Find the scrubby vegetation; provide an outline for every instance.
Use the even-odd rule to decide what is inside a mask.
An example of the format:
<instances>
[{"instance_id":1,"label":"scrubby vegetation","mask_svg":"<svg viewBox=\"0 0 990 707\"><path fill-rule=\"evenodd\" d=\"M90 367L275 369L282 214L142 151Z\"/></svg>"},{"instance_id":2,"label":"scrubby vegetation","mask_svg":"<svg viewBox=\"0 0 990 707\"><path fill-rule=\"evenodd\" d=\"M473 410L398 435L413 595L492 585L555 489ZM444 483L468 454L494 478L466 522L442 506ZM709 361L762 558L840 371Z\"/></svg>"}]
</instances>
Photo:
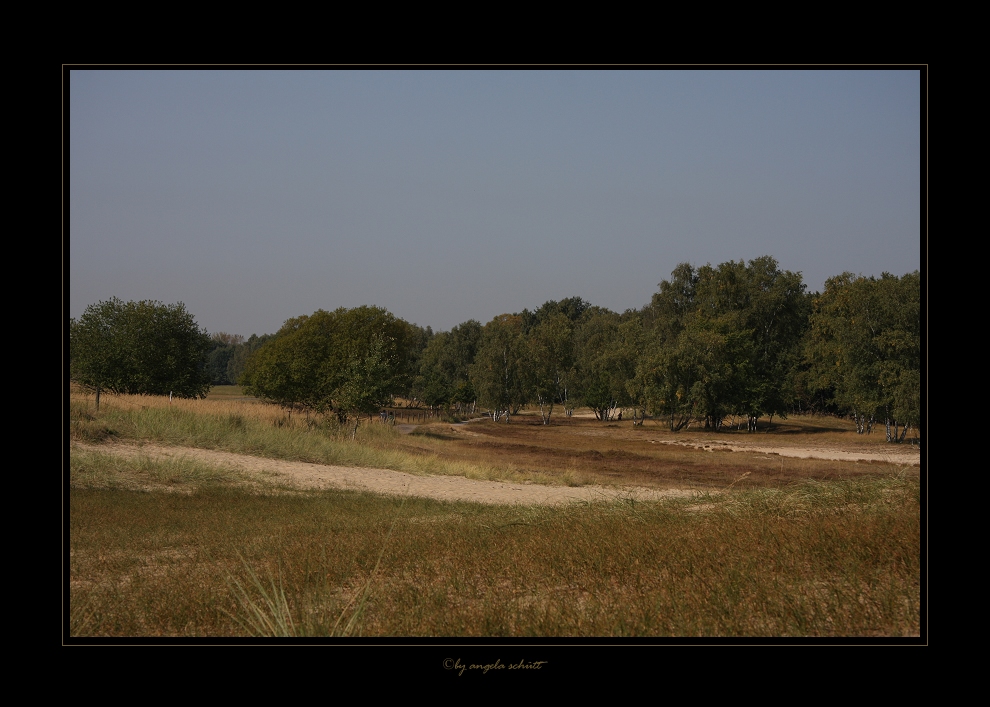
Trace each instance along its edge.
<instances>
[{"instance_id":1,"label":"scrubby vegetation","mask_svg":"<svg viewBox=\"0 0 990 707\"><path fill-rule=\"evenodd\" d=\"M916 637L923 634L921 481L917 467L883 459L890 442L920 442L922 428L920 275L863 278L847 273L829 280L824 293L807 294L801 277L767 257L713 266L679 265L644 308L618 314L573 298L436 334L373 306L290 318L276 335L244 337L201 331L181 304L103 302L70 323L68 623L69 638L158 636L677 637ZM212 449L274 459L540 484L641 486L692 491L691 498L521 508L282 487L236 467L113 452L121 442ZM756 449L754 432L778 449L807 446L870 451L873 461L800 459ZM729 451L739 438L749 438L750 453ZM869 435L881 423L887 435Z\"/></svg>"},{"instance_id":2,"label":"scrubby vegetation","mask_svg":"<svg viewBox=\"0 0 990 707\"><path fill-rule=\"evenodd\" d=\"M884 477L823 484L809 482L785 489L703 495L691 501L520 509L414 499L399 500L347 492L259 494L213 478L190 494L74 487L70 499L70 599L72 636L681 636L918 636L921 630L919 494L917 479ZM201 470L162 469L159 477L183 484L210 476ZM73 461L81 467L110 461Z\"/></svg>"},{"instance_id":3,"label":"scrubby vegetation","mask_svg":"<svg viewBox=\"0 0 990 707\"><path fill-rule=\"evenodd\" d=\"M249 400L171 401L145 396L110 397L97 414L91 401L79 395L70 405L71 438L89 443L69 454L69 629L71 637L200 636L501 636L722 637L735 636L917 636L921 633L920 486L916 470L888 465L789 459L697 450L650 443L676 435L657 425L618 428L586 417L545 428L535 410L509 425L480 421L468 426L478 434L461 440L441 423L420 428L425 434L399 435L391 425L365 421L355 437L305 423L305 417ZM594 481L688 486L698 491L691 499L644 503L599 503L560 507L511 508L410 498L403 500L342 491L299 491L248 477L238 470L181 460L123 459L99 440L180 444L315 461L402 467L420 471L506 475L560 483ZM784 444L796 437L815 437L818 444L863 440L848 423L817 427L780 427L770 434Z\"/></svg>"},{"instance_id":4,"label":"scrubby vegetation","mask_svg":"<svg viewBox=\"0 0 990 707\"><path fill-rule=\"evenodd\" d=\"M399 395L449 415L471 413L483 406L494 421L508 422L524 405L538 406L544 425L584 405L601 421L613 420L622 409L638 423L651 416L676 432L699 426L718 431L728 418L742 418L751 432L761 423L795 414L826 413L851 417L862 435L883 424L888 442L920 441L922 429L920 273L859 278L848 272L828 280L824 293L807 293L800 273L782 270L771 256L752 260L701 266L679 265L643 308L618 314L576 298L546 302L534 311L499 315L483 326L472 319L440 334L402 320L378 307L343 308L290 318L276 334L244 338L222 332L210 336L198 330L182 306L112 301L91 306L79 322L70 322L70 368L73 379L98 391L199 396L209 381L221 386L241 382L248 393L292 411L335 417L341 426L354 417L380 412Z\"/></svg>"}]
</instances>

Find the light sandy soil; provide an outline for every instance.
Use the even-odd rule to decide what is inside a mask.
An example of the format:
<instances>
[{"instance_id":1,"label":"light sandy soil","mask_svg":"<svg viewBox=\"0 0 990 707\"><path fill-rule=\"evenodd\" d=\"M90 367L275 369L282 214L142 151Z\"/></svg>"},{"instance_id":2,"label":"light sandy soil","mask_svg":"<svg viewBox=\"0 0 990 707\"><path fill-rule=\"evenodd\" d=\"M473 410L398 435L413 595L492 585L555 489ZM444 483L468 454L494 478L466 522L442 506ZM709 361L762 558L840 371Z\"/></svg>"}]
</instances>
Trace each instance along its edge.
<instances>
[{"instance_id":1,"label":"light sandy soil","mask_svg":"<svg viewBox=\"0 0 990 707\"><path fill-rule=\"evenodd\" d=\"M651 500L673 497L693 497L695 492L687 490L661 490L636 487L618 489L593 486L561 487L524 483L514 483L474 480L456 476L421 476L384 469L343 467L263 458L220 451L183 447L166 447L154 445L91 445L73 444L71 448L132 457L144 456L154 459L181 457L203 463L234 468L255 478L263 478L269 482L302 489L342 488L390 495L427 497L439 500L468 501L504 505L546 505L619 499Z\"/></svg>"},{"instance_id":2,"label":"light sandy soil","mask_svg":"<svg viewBox=\"0 0 990 707\"><path fill-rule=\"evenodd\" d=\"M919 465L921 457L920 449L909 445L892 446L882 452L872 452L827 448L764 446L713 439L701 441L654 441L652 443L691 447L713 451L725 451L744 452L798 458L811 458L847 461L875 461L886 462L898 465Z\"/></svg>"}]
</instances>

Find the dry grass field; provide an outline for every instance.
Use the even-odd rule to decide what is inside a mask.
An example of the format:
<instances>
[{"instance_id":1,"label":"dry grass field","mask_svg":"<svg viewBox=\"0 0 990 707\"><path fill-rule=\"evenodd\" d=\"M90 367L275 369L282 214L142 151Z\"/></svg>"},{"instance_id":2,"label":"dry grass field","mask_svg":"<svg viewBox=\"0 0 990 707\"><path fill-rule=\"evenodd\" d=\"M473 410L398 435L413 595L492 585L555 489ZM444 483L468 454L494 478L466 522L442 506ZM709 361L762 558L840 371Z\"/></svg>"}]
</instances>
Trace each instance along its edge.
<instances>
[{"instance_id":1,"label":"dry grass field","mask_svg":"<svg viewBox=\"0 0 990 707\"><path fill-rule=\"evenodd\" d=\"M918 448L884 443L882 430L865 439L844 420L809 418L775 421L769 432L688 430L674 435L659 425L558 417L545 427L537 415L516 415L507 426L480 419L459 425L434 419L410 429L365 419L355 431L253 401L232 387L199 401L105 395L99 413L80 390L70 396L67 422L69 451L69 640L104 637L370 636L521 637L852 637L916 639L922 635L921 490ZM426 481L453 477L571 488L593 486L685 491L657 501L620 500L525 507L328 489L308 491L188 454L165 458L140 454L141 446L204 450L310 464L396 470ZM866 457L834 459L785 456L808 451Z\"/></svg>"},{"instance_id":2,"label":"dry grass field","mask_svg":"<svg viewBox=\"0 0 990 707\"><path fill-rule=\"evenodd\" d=\"M870 440L861 440L845 421L804 418L776 423L771 433L724 430L712 434L702 430L673 433L650 421L639 427L619 422L601 422L588 418L554 420L551 426L543 426L537 414L515 416L510 424L498 424L485 420L465 425L432 424L418 427L402 445L407 448L426 450L415 441L421 436L448 441L448 456L473 462L494 458L503 459L522 469L538 470L551 477L581 479L588 483L703 489L722 488L734 482L739 488L769 488L808 479L842 479L887 472L916 464L920 454L916 449L892 449L877 432ZM841 451L852 457L861 452L867 460L785 457L788 451L826 455L831 451ZM752 452L731 450L752 447ZM779 448L774 452L762 451L769 447Z\"/></svg>"}]
</instances>

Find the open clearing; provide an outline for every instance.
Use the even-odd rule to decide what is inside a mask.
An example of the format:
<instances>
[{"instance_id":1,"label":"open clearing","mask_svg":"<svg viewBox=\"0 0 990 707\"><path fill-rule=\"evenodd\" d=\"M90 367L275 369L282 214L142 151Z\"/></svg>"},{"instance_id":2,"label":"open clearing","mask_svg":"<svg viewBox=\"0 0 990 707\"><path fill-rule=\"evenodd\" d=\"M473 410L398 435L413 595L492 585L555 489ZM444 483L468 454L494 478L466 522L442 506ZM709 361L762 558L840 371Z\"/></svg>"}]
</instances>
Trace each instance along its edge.
<instances>
[{"instance_id":1,"label":"open clearing","mask_svg":"<svg viewBox=\"0 0 990 707\"><path fill-rule=\"evenodd\" d=\"M70 448L142 460L166 459L229 469L252 484L301 489L343 488L383 494L500 504L554 504L623 498L641 500L680 497L729 489L783 488L804 481L824 481L919 473L921 449L909 443L887 444L882 428L869 435L857 435L850 421L827 417L798 417L762 425L760 432L744 432L731 424L717 431L689 429L674 433L654 421L634 426L629 420L598 421L580 412L571 417L558 416L547 426L534 411L522 411L507 424L479 416L465 423L428 418L424 411L394 408L395 426L383 425L377 417L359 420L360 434L342 434L319 417L289 416L280 408L250 400L172 401L122 395L96 416L87 400L77 400ZM121 469L127 487L158 488L152 479Z\"/></svg>"},{"instance_id":2,"label":"open clearing","mask_svg":"<svg viewBox=\"0 0 990 707\"><path fill-rule=\"evenodd\" d=\"M640 501L674 497L689 497L697 493L697 488L652 488L643 486L615 485L550 486L529 482L509 482L469 479L461 476L419 475L385 469L338 466L266 458L215 450L181 446L164 446L153 444L109 444L93 445L74 443L72 448L118 455L129 458L182 459L234 469L258 481L298 489L342 488L396 496L413 496L452 501L467 501L503 505L545 505L625 499ZM917 448L901 445L888 447L881 452L848 448L772 446L753 441L728 440L712 437L687 440L640 439L649 444L682 447L711 452L737 452L745 455L776 456L804 459L877 462L902 467L920 464L920 452ZM437 426L444 432L457 436L481 436L463 424ZM616 437L618 430L597 428L580 431L587 436ZM416 430L416 425L401 425L398 430L408 435ZM441 432L434 426L432 434Z\"/></svg>"},{"instance_id":3,"label":"open clearing","mask_svg":"<svg viewBox=\"0 0 990 707\"><path fill-rule=\"evenodd\" d=\"M69 432L69 632L72 637L226 637L757 636L920 636L920 450L908 444L887 444L884 434L856 435L849 422L832 418L793 418L751 433L735 429L670 431L661 424L562 418L548 425L524 411L505 425L481 418L460 424L398 409L395 427L370 418L345 429L253 401L174 401L119 396L96 412L85 399L71 401Z\"/></svg>"}]
</instances>

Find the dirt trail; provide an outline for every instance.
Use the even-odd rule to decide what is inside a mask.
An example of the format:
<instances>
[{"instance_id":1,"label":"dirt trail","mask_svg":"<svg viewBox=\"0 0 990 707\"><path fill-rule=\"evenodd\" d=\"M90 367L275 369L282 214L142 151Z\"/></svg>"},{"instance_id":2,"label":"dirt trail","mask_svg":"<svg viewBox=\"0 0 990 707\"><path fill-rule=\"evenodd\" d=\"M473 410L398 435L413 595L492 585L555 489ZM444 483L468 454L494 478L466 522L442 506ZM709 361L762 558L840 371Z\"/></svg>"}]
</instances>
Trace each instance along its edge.
<instances>
[{"instance_id":1,"label":"dirt trail","mask_svg":"<svg viewBox=\"0 0 990 707\"><path fill-rule=\"evenodd\" d=\"M777 446L762 446L754 444L731 442L715 439L700 441L651 441L651 443L691 447L711 451L729 451L754 453L796 458L811 458L844 461L875 461L886 462L898 465L919 465L921 456L920 449L909 445L898 447L893 446L882 452L871 452L852 450L842 450L826 448L812 448Z\"/></svg>"},{"instance_id":2,"label":"dirt trail","mask_svg":"<svg viewBox=\"0 0 990 707\"><path fill-rule=\"evenodd\" d=\"M501 505L552 505L575 502L588 502L621 499L650 500L673 497L692 497L697 492L680 489L661 490L638 487L610 488L597 486L561 487L534 484L475 480L457 476L420 476L392 470L333 466L263 458L227 452L186 447L169 447L154 445L86 445L75 443L72 448L133 458L143 456L153 458L185 458L208 464L231 467L255 477L264 477L267 481L303 489L339 488L373 492L388 495L428 497L439 500L468 501Z\"/></svg>"}]
</instances>

